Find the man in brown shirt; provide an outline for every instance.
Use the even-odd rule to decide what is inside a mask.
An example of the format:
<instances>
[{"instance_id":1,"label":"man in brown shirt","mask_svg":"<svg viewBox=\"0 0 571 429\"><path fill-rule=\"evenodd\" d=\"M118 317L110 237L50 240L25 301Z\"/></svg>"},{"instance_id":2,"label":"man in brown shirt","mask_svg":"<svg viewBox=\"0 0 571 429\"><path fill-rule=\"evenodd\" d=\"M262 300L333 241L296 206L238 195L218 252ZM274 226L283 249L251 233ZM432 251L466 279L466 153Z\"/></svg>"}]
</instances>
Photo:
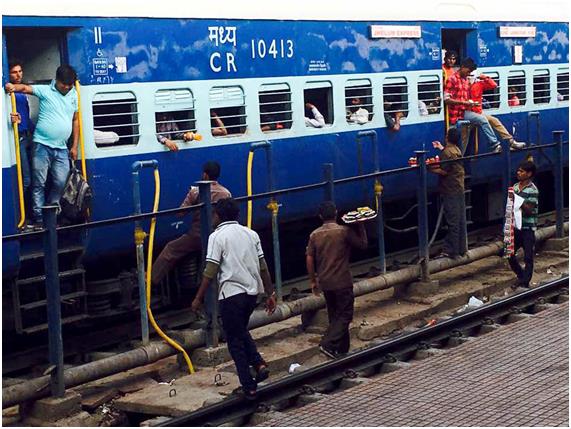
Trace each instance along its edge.
<instances>
[{"instance_id":1,"label":"man in brown shirt","mask_svg":"<svg viewBox=\"0 0 571 429\"><path fill-rule=\"evenodd\" d=\"M155 261L152 268L152 284L158 284L176 264L179 260L190 253L194 252L201 251L202 247L200 225L200 212L196 210L193 214L192 224L189 231L177 239L169 242L164 248ZM231 193L223 186L218 183L217 180L220 174L220 165L214 161L208 161L203 166L203 170L201 180L205 180L214 181L211 185L211 202L214 203L221 199L231 197ZM181 208L190 206L199 203L199 192L198 187L192 186L181 205Z\"/></svg>"},{"instance_id":2,"label":"man in brown shirt","mask_svg":"<svg viewBox=\"0 0 571 429\"><path fill-rule=\"evenodd\" d=\"M306 264L313 293L319 296L319 291L323 291L328 313L329 325L326 333L320 343L320 350L328 356L334 358L340 354L348 352L350 343L349 326L353 317L354 296L353 291L353 282L349 267L349 260L352 247L364 249L367 245L367 237L363 224L359 223L356 230L347 226L338 225L336 221L337 213L335 204L331 201L324 201L319 208L319 216L323 222L322 226L311 233L306 252Z\"/></svg>"},{"instance_id":3,"label":"man in brown shirt","mask_svg":"<svg viewBox=\"0 0 571 429\"><path fill-rule=\"evenodd\" d=\"M443 252L441 256L456 258L464 256L467 250L467 240L464 186L464 178L465 174L462 162L458 161L430 167L430 171L439 175L439 192L441 196L444 212L444 216L448 225L448 232L444 240ZM446 147L437 141L433 142L433 146L442 150L440 157L441 161L457 159L462 157L462 153L458 145L460 138L460 133L457 128L451 127L448 131L446 138Z\"/></svg>"}]
</instances>

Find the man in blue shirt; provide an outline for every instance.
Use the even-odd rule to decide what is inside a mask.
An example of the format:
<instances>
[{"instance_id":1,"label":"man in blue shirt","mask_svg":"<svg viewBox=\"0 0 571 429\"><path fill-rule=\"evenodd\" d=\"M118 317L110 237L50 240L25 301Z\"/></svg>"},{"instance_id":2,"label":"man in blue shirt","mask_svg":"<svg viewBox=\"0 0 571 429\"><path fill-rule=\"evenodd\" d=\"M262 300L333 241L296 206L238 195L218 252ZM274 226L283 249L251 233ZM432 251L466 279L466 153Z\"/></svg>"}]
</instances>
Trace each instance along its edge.
<instances>
[{"instance_id":1,"label":"man in blue shirt","mask_svg":"<svg viewBox=\"0 0 571 429\"><path fill-rule=\"evenodd\" d=\"M31 182L31 170L32 148L33 143L32 136L34 127L30 117L30 110L27 95L18 92L15 96L17 113L11 113L11 121L18 124L18 128L20 152L22 171L23 187L25 198L28 199L28 192ZM9 63L9 81L13 84L21 84L23 80L23 74L22 61L18 59L12 59Z\"/></svg>"},{"instance_id":2,"label":"man in blue shirt","mask_svg":"<svg viewBox=\"0 0 571 429\"><path fill-rule=\"evenodd\" d=\"M75 69L68 65L61 65L56 72L56 79L52 81L50 85L31 85L6 83L5 88L7 93L21 93L35 95L39 100L39 110L38 119L33 137L34 147L32 169L32 193L33 211L32 216L34 224L29 227L33 230L42 226L42 207L46 204L57 204L62 196L70 168L69 157L76 161L79 132L78 99L74 86L76 75ZM46 201L46 184L48 173L51 178L51 183ZM73 136L71 149L68 150L67 143L69 136Z\"/></svg>"}]
</instances>

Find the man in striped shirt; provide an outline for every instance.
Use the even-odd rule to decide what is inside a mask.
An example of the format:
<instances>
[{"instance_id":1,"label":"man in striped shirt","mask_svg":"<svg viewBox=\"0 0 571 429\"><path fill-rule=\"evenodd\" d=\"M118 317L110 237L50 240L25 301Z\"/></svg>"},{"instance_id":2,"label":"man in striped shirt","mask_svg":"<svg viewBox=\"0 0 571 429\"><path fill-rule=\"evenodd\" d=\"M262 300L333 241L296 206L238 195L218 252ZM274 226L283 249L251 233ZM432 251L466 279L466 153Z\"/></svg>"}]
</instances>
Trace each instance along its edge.
<instances>
[{"instance_id":1,"label":"man in striped shirt","mask_svg":"<svg viewBox=\"0 0 571 429\"><path fill-rule=\"evenodd\" d=\"M514 249L515 253L521 247L523 247L525 268L522 268L517 259L515 254L509 258L509 263L511 268L517 276L517 282L514 288L521 287L528 288L533 274L535 242L535 230L537 229L538 207L538 200L539 192L532 180L536 173L536 167L534 163L530 161L524 161L519 165L516 173L518 181L514 186L514 193L525 200L521 205L522 217L522 225L521 230L515 229L514 233L515 237Z\"/></svg>"}]
</instances>

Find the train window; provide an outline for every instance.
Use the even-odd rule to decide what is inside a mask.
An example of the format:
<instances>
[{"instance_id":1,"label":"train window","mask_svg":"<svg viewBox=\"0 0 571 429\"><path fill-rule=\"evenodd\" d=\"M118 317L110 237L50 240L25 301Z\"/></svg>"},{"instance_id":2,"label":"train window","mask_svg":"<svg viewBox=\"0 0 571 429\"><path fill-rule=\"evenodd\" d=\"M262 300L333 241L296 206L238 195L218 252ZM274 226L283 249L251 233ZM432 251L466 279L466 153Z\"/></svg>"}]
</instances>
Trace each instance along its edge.
<instances>
[{"instance_id":1,"label":"train window","mask_svg":"<svg viewBox=\"0 0 571 429\"><path fill-rule=\"evenodd\" d=\"M315 127L319 128L327 124L333 124L333 106L332 83L327 81L306 82L304 90L305 123L307 127ZM313 107L317 108L317 114L313 108Z\"/></svg>"},{"instance_id":2,"label":"train window","mask_svg":"<svg viewBox=\"0 0 571 429\"><path fill-rule=\"evenodd\" d=\"M277 130L290 129L292 125L292 119L291 90L288 84L282 83L280 84L265 84L261 86L259 91L260 121L261 130L265 132Z\"/></svg>"},{"instance_id":3,"label":"train window","mask_svg":"<svg viewBox=\"0 0 571 429\"><path fill-rule=\"evenodd\" d=\"M482 107L484 110L491 109L495 109L499 108L500 104L500 82L499 73L495 72L490 72L485 74L490 77L495 82L497 86L493 89L484 91L482 101Z\"/></svg>"},{"instance_id":4,"label":"train window","mask_svg":"<svg viewBox=\"0 0 571 429\"><path fill-rule=\"evenodd\" d=\"M95 145L98 147L113 147L123 145L137 145L139 138L139 122L138 103L135 95L131 92L111 92L107 93L96 93L93 99L92 106Z\"/></svg>"},{"instance_id":5,"label":"train window","mask_svg":"<svg viewBox=\"0 0 571 429\"><path fill-rule=\"evenodd\" d=\"M385 115L407 117L409 110L409 101L408 86L406 78L402 77L389 77L384 80L383 87L383 106Z\"/></svg>"},{"instance_id":6,"label":"train window","mask_svg":"<svg viewBox=\"0 0 571 429\"><path fill-rule=\"evenodd\" d=\"M196 124L194 106L194 99L192 93L189 89L184 88L182 89L174 89L158 90L155 94L155 103L156 107L155 120L156 137L159 142L166 138L173 140L182 140L182 135L186 132L196 132Z\"/></svg>"},{"instance_id":7,"label":"train window","mask_svg":"<svg viewBox=\"0 0 571 429\"><path fill-rule=\"evenodd\" d=\"M370 79L352 79L347 81L345 89L345 104L347 115L347 122L351 124L363 124L369 122L373 117L372 86Z\"/></svg>"},{"instance_id":8,"label":"train window","mask_svg":"<svg viewBox=\"0 0 571 429\"><path fill-rule=\"evenodd\" d=\"M533 78L533 99L535 104L544 104L549 103L551 98L550 89L550 77L549 70L535 70Z\"/></svg>"},{"instance_id":9,"label":"train window","mask_svg":"<svg viewBox=\"0 0 571 429\"><path fill-rule=\"evenodd\" d=\"M569 68L559 69L557 76L557 101L569 101Z\"/></svg>"},{"instance_id":10,"label":"train window","mask_svg":"<svg viewBox=\"0 0 571 429\"><path fill-rule=\"evenodd\" d=\"M230 86L226 87L214 87L210 90L209 94L211 125L211 132L213 136L218 137L229 135L236 135L245 134L247 127L245 106L245 97L243 89L239 86Z\"/></svg>"},{"instance_id":11,"label":"train window","mask_svg":"<svg viewBox=\"0 0 571 429\"><path fill-rule=\"evenodd\" d=\"M521 105L525 105L527 100L526 91L526 75L524 71L510 71L508 77L508 106L513 107Z\"/></svg>"},{"instance_id":12,"label":"train window","mask_svg":"<svg viewBox=\"0 0 571 429\"><path fill-rule=\"evenodd\" d=\"M440 86L441 84L441 77L434 75L427 76L419 76L418 87L419 113L422 116L431 115L440 113L442 109L441 90Z\"/></svg>"}]
</instances>

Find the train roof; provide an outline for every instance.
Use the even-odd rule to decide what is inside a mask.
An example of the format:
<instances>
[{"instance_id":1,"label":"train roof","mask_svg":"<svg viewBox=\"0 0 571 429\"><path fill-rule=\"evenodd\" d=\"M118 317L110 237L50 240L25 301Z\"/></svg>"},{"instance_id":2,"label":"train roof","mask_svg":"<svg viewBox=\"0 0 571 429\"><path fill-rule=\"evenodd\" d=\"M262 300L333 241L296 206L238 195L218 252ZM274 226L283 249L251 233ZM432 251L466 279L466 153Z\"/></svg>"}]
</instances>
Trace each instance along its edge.
<instances>
[{"instance_id":1,"label":"train roof","mask_svg":"<svg viewBox=\"0 0 571 429\"><path fill-rule=\"evenodd\" d=\"M397 2L382 2L378 0L360 0L356 2L332 0L290 0L286 2L279 0L260 2L232 0L217 0L213 3L207 2L175 0L163 0L159 2L134 0L100 0L79 2L75 0L27 0L19 2L13 1L3 2L1 14L15 16L89 17L132 17L230 19L308 20L325 21L497 21L536 22L562 22L569 21L569 5L567 1L550 0L408 0Z\"/></svg>"}]
</instances>

